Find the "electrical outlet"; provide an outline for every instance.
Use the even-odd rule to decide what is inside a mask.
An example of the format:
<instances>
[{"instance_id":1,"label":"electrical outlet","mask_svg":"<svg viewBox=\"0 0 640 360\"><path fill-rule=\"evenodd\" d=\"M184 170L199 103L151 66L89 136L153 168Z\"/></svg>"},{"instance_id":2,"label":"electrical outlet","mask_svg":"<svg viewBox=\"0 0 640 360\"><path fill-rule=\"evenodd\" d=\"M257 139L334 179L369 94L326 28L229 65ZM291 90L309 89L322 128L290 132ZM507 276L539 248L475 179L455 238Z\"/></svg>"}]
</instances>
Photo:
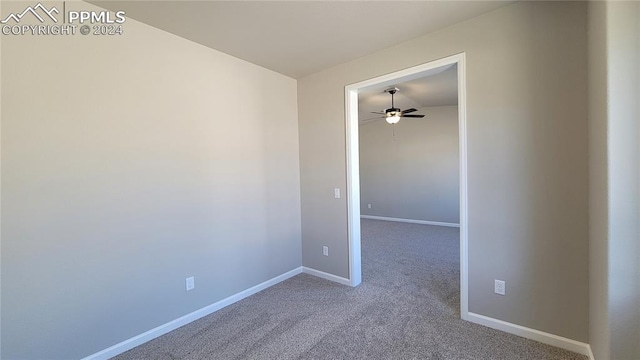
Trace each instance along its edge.
<instances>
[{"instance_id":1,"label":"electrical outlet","mask_svg":"<svg viewBox=\"0 0 640 360\"><path fill-rule=\"evenodd\" d=\"M368 209L371 209L372 207L372 205L371 204L367 204Z\"/></svg>"},{"instance_id":2,"label":"electrical outlet","mask_svg":"<svg viewBox=\"0 0 640 360\"><path fill-rule=\"evenodd\" d=\"M499 280L496 279L494 285L494 292L497 294L501 295L505 295L506 285L505 281Z\"/></svg>"},{"instance_id":3,"label":"electrical outlet","mask_svg":"<svg viewBox=\"0 0 640 360\"><path fill-rule=\"evenodd\" d=\"M190 291L190 290L194 289L195 285L194 277L188 277L190 278L186 278L186 291Z\"/></svg>"},{"instance_id":4,"label":"electrical outlet","mask_svg":"<svg viewBox=\"0 0 640 360\"><path fill-rule=\"evenodd\" d=\"M323 246L323 254L324 256L328 256L328 246Z\"/></svg>"},{"instance_id":5,"label":"electrical outlet","mask_svg":"<svg viewBox=\"0 0 640 360\"><path fill-rule=\"evenodd\" d=\"M340 188L334 188L334 198L336 199L340 199L341 197L341 195Z\"/></svg>"}]
</instances>

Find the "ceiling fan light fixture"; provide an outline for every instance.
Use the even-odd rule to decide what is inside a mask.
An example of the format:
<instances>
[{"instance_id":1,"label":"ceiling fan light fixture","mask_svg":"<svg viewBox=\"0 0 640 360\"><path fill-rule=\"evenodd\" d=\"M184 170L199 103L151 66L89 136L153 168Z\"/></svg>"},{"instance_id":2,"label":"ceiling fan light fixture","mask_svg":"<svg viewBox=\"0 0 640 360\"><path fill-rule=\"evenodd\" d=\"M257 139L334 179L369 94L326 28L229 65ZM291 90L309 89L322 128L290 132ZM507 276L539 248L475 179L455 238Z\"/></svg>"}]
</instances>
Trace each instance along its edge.
<instances>
[{"instance_id":1,"label":"ceiling fan light fixture","mask_svg":"<svg viewBox=\"0 0 640 360\"><path fill-rule=\"evenodd\" d=\"M395 124L399 122L400 118L400 116L396 114L392 114L394 115L388 116L386 118L387 123L391 124Z\"/></svg>"}]
</instances>

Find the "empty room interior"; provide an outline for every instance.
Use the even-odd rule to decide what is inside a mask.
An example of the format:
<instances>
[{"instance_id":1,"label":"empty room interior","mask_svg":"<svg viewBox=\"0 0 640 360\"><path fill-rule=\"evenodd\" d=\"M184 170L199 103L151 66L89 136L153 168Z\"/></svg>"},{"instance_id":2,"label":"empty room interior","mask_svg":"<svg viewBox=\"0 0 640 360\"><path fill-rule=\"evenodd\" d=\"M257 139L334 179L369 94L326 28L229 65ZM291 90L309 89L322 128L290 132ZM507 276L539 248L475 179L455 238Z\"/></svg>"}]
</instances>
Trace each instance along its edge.
<instances>
[{"instance_id":1,"label":"empty room interior","mask_svg":"<svg viewBox=\"0 0 640 360\"><path fill-rule=\"evenodd\" d=\"M0 359L553 359L640 360L640 1L191 1L1 1L0 14Z\"/></svg>"}]
</instances>

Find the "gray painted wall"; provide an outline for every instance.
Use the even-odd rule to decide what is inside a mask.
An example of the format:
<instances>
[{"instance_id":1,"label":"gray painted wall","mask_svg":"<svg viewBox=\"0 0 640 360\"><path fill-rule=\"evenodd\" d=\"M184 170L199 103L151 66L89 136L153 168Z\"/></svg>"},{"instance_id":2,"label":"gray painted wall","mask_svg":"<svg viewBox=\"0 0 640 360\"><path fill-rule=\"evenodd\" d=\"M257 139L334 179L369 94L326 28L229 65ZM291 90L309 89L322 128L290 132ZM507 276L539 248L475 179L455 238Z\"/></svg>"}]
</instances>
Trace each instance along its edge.
<instances>
[{"instance_id":1,"label":"gray painted wall","mask_svg":"<svg viewBox=\"0 0 640 360\"><path fill-rule=\"evenodd\" d=\"M361 125L359 129L361 214L407 219L455 223L459 223L459 173L458 110L457 106L422 107L417 113L427 115L421 119L403 119L393 128L382 119ZM370 210L368 204L372 205Z\"/></svg>"},{"instance_id":2,"label":"gray painted wall","mask_svg":"<svg viewBox=\"0 0 640 360\"><path fill-rule=\"evenodd\" d=\"M590 240L589 285L589 340L595 359L600 360L609 360L610 338L608 300L608 233L609 222L608 185L608 155L607 144L608 140L607 121L607 92L606 5L604 1L589 2L588 32L589 36L589 178L589 236Z\"/></svg>"},{"instance_id":3,"label":"gray painted wall","mask_svg":"<svg viewBox=\"0 0 640 360\"><path fill-rule=\"evenodd\" d=\"M122 37L2 36L2 51L2 188L2 359L71 359L84 357L301 266L301 240L296 81L129 19ZM195 276L195 290L185 292L185 277ZM25 3L3 3L3 11L25 7ZM80 2L66 2L86 10L94 6ZM242 109L233 115L221 114L220 109Z\"/></svg>"},{"instance_id":4,"label":"gray painted wall","mask_svg":"<svg viewBox=\"0 0 640 360\"><path fill-rule=\"evenodd\" d=\"M584 342L588 341L588 215L586 27L587 4L579 2L518 2L490 13L299 80L298 86L303 238L303 265L348 278L347 199L333 199L332 187L346 188L344 86L461 52L467 53L468 121L469 262L469 311ZM493 279L506 279L507 296L493 294ZM330 257L322 256L321 245L331 246Z\"/></svg>"},{"instance_id":5,"label":"gray painted wall","mask_svg":"<svg viewBox=\"0 0 640 360\"><path fill-rule=\"evenodd\" d=\"M640 140L640 108L638 104L640 97L640 2L596 2L589 5L590 87L590 161L591 177L590 194L591 242L590 263L590 340L595 357L599 360L640 358L640 278L640 263L638 259L640 252Z\"/></svg>"},{"instance_id":6,"label":"gray painted wall","mask_svg":"<svg viewBox=\"0 0 640 360\"><path fill-rule=\"evenodd\" d=\"M627 2L608 4L607 23L608 83L609 183L609 295L611 342L611 359L640 359L640 112L638 106L640 93L640 2Z\"/></svg>"},{"instance_id":7,"label":"gray painted wall","mask_svg":"<svg viewBox=\"0 0 640 360\"><path fill-rule=\"evenodd\" d=\"M609 313L611 324L611 359L640 359L640 132L640 113L637 108L640 97L640 47L640 10L640 3L636 2L608 4L607 22L608 26L607 46L609 55L607 65L609 72L609 190Z\"/></svg>"}]
</instances>

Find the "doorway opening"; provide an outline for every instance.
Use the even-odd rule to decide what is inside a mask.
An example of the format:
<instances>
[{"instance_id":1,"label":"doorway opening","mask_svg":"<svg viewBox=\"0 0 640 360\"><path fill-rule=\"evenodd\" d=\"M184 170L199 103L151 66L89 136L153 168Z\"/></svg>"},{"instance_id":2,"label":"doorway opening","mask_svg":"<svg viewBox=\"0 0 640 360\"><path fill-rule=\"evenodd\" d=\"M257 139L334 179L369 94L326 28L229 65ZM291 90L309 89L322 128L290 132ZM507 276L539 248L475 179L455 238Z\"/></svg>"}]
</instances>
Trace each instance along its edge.
<instances>
[{"instance_id":1,"label":"doorway opening","mask_svg":"<svg viewBox=\"0 0 640 360\"><path fill-rule=\"evenodd\" d=\"M468 258L467 197L467 149L466 126L466 95L465 54L461 53L441 59L350 85L345 87L346 122L347 144L347 200L348 222L349 260L349 277L351 286L356 286L362 282L361 250L360 205L359 128L358 101L359 92L386 87L426 77L442 71L442 69L455 65L457 69L458 135L459 149L459 213L460 235L460 312L463 319L467 318L468 310Z\"/></svg>"}]
</instances>

